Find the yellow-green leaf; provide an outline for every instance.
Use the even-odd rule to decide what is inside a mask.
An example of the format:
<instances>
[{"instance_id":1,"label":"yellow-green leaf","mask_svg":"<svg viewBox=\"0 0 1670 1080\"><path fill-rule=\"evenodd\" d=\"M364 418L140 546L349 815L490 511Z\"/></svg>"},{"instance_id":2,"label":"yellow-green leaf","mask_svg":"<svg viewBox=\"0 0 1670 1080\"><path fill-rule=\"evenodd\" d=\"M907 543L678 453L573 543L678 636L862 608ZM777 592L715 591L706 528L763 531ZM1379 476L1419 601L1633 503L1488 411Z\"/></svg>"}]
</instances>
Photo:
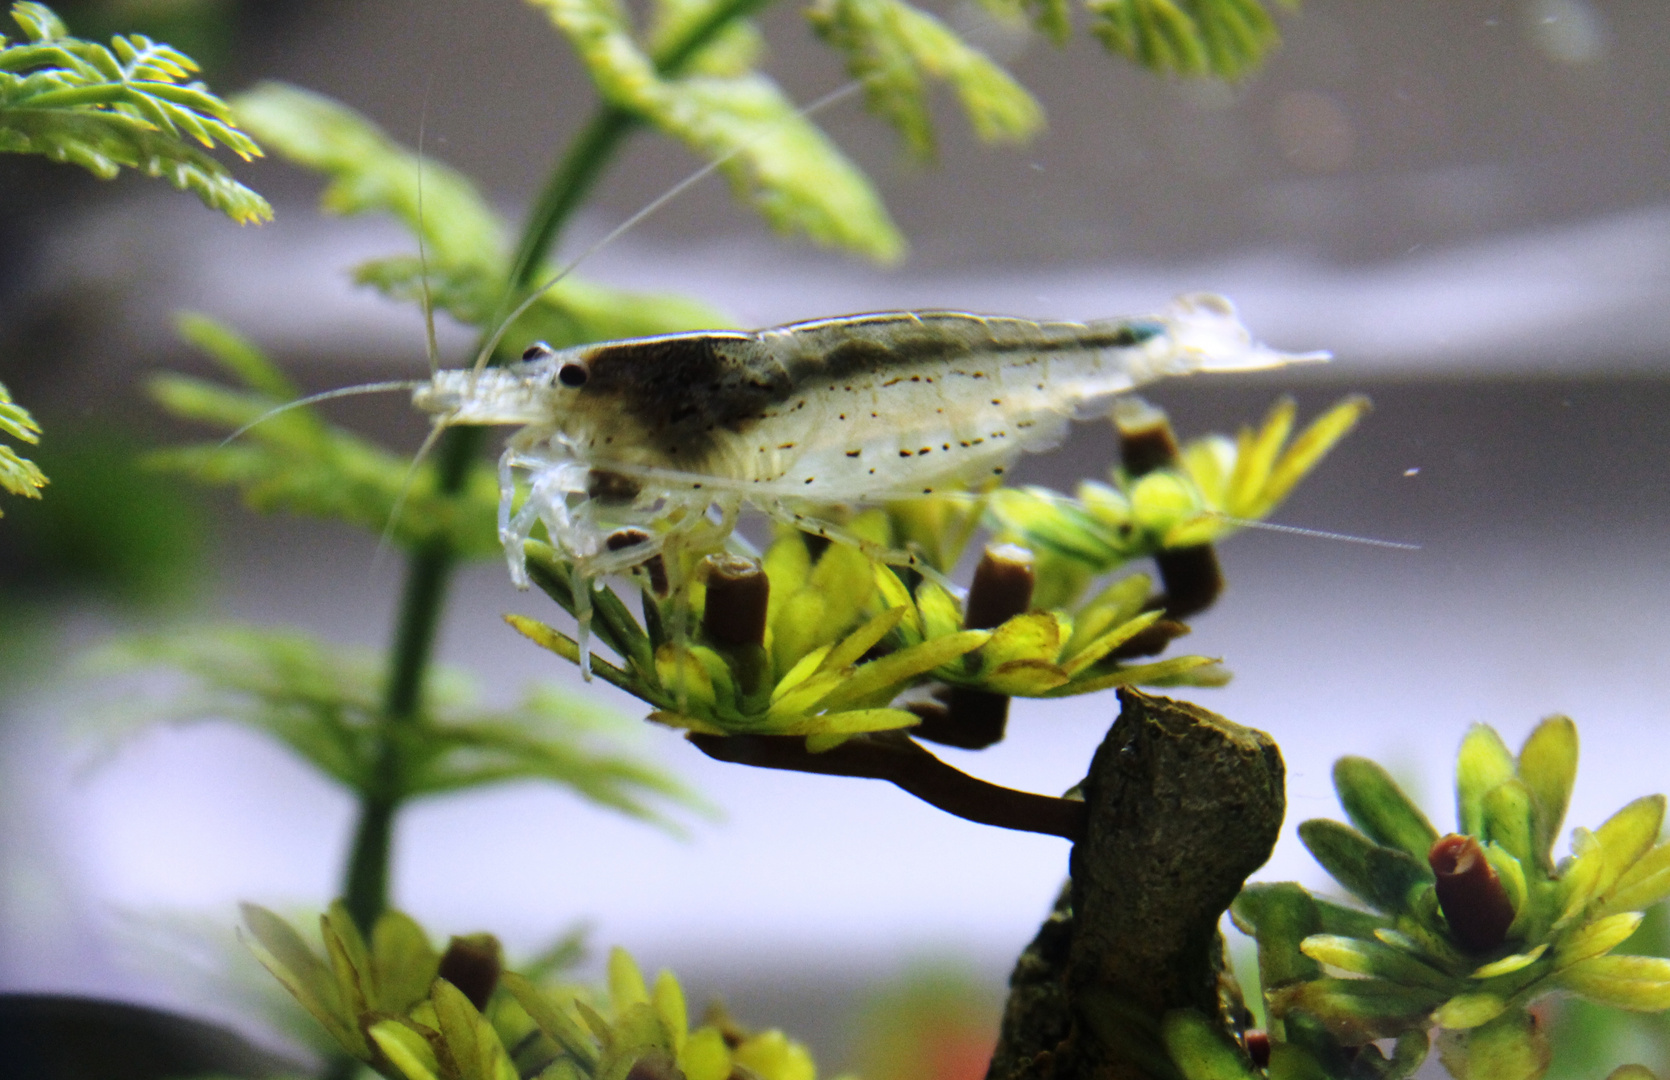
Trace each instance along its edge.
<instances>
[{"instance_id":1,"label":"yellow-green leaf","mask_svg":"<svg viewBox=\"0 0 1670 1080\"><path fill-rule=\"evenodd\" d=\"M1062 667L1070 678L1093 665L1162 618L1164 614L1160 609L1131 618L1101 635L1072 656Z\"/></svg>"},{"instance_id":2,"label":"yellow-green leaf","mask_svg":"<svg viewBox=\"0 0 1670 1080\"><path fill-rule=\"evenodd\" d=\"M1110 674L1071 682L1047 693L1046 697L1063 697L1091 693L1118 686L1159 684L1195 670L1217 663L1212 657L1184 656L1148 664L1126 667Z\"/></svg>"},{"instance_id":3,"label":"yellow-green leaf","mask_svg":"<svg viewBox=\"0 0 1670 1080\"><path fill-rule=\"evenodd\" d=\"M835 711L850 703L856 703L926 673L983 645L991 637L991 631L959 631L889 655L862 665L845 681L819 703L826 711Z\"/></svg>"},{"instance_id":4,"label":"yellow-green leaf","mask_svg":"<svg viewBox=\"0 0 1670 1080\"><path fill-rule=\"evenodd\" d=\"M369 952L353 920L341 900L332 903L329 913L320 917L321 934L346 1016L354 1020L357 1027L361 1018L370 1011L372 995L368 984L371 972Z\"/></svg>"},{"instance_id":5,"label":"yellow-green leaf","mask_svg":"<svg viewBox=\"0 0 1670 1080\"><path fill-rule=\"evenodd\" d=\"M1604 955L1586 960L1569 967L1558 976L1559 983L1570 990L1600 1004L1636 1011L1661 1011L1670 1007L1670 960L1654 957Z\"/></svg>"},{"instance_id":6,"label":"yellow-green leaf","mask_svg":"<svg viewBox=\"0 0 1670 1080\"><path fill-rule=\"evenodd\" d=\"M245 903L241 906L244 922L254 940L250 944L258 959L345 1050L362 1058L369 1052L358 1027L357 1018L347 1015L343 1009L336 980L332 973L289 924L272 912L257 905Z\"/></svg>"},{"instance_id":7,"label":"yellow-green leaf","mask_svg":"<svg viewBox=\"0 0 1670 1080\"><path fill-rule=\"evenodd\" d=\"M1664 795L1653 795L1636 799L1612 816L1595 831L1595 837L1606 850L1608 869L1595 884L1595 891L1603 893L1612 887L1621 876L1649 851L1659 838L1665 813L1666 800Z\"/></svg>"},{"instance_id":8,"label":"yellow-green leaf","mask_svg":"<svg viewBox=\"0 0 1670 1080\"><path fill-rule=\"evenodd\" d=\"M1357 974L1382 978L1405 985L1445 989L1451 984L1447 976L1404 951L1376 941L1329 934L1307 936L1300 943L1301 953L1321 963Z\"/></svg>"},{"instance_id":9,"label":"yellow-green leaf","mask_svg":"<svg viewBox=\"0 0 1670 1080\"><path fill-rule=\"evenodd\" d=\"M1424 860L1438 837L1437 830L1383 767L1365 758L1348 756L1337 760L1333 770L1334 784L1343 808L1352 824L1377 843L1402 850L1415 858Z\"/></svg>"},{"instance_id":10,"label":"yellow-green leaf","mask_svg":"<svg viewBox=\"0 0 1670 1080\"><path fill-rule=\"evenodd\" d=\"M773 731L780 734L831 735L846 735L910 727L920 722L920 717L908 711L888 708L875 708L829 712L803 718Z\"/></svg>"},{"instance_id":11,"label":"yellow-green leaf","mask_svg":"<svg viewBox=\"0 0 1670 1080\"><path fill-rule=\"evenodd\" d=\"M925 636L930 639L939 638L958 632L962 625L962 614L956 602L944 588L931 581L925 581L916 589L916 605L922 617Z\"/></svg>"},{"instance_id":12,"label":"yellow-green leaf","mask_svg":"<svg viewBox=\"0 0 1670 1080\"><path fill-rule=\"evenodd\" d=\"M1442 1027L1454 1029L1468 1029L1477 1027L1494 1019L1506 1010L1508 1002L1499 995L1488 993L1470 993L1455 996L1448 1000L1434 1012L1433 1017Z\"/></svg>"},{"instance_id":13,"label":"yellow-green leaf","mask_svg":"<svg viewBox=\"0 0 1670 1080\"><path fill-rule=\"evenodd\" d=\"M241 120L285 158L331 177L321 201L330 212L348 215L370 212L388 212L423 236L432 271L446 274L477 273L502 277L503 225L499 216L468 178L426 154L422 158L394 141L365 116L321 94L283 83L265 82L233 99Z\"/></svg>"},{"instance_id":14,"label":"yellow-green leaf","mask_svg":"<svg viewBox=\"0 0 1670 1080\"><path fill-rule=\"evenodd\" d=\"M987 671L994 671L1012 662L1025 661L1053 663L1059 654L1062 634L1060 625L1053 612L1037 611L1014 616L994 629L990 639L970 658Z\"/></svg>"},{"instance_id":15,"label":"yellow-green leaf","mask_svg":"<svg viewBox=\"0 0 1670 1080\"><path fill-rule=\"evenodd\" d=\"M671 971L664 969L658 973L651 994L651 1003L672 1039L674 1054L681 1054L686 1041L688 1029L688 1013L686 1001L681 986Z\"/></svg>"},{"instance_id":16,"label":"yellow-green leaf","mask_svg":"<svg viewBox=\"0 0 1670 1080\"><path fill-rule=\"evenodd\" d=\"M792 723L795 718L816 711L824 700L849 677L849 671L827 671L808 679L779 695L775 695L767 713L768 724L774 730L779 730L784 723Z\"/></svg>"},{"instance_id":17,"label":"yellow-green leaf","mask_svg":"<svg viewBox=\"0 0 1670 1080\"><path fill-rule=\"evenodd\" d=\"M682 648L669 641L657 650L655 660L657 678L665 694L674 701L688 702L697 707L711 709L716 702L715 689L708 666L689 648Z\"/></svg>"},{"instance_id":18,"label":"yellow-green leaf","mask_svg":"<svg viewBox=\"0 0 1670 1080\"><path fill-rule=\"evenodd\" d=\"M634 1005L648 1003L650 998L643 976L635 961L625 949L617 946L611 949L608 960L608 982L611 1007L619 1014Z\"/></svg>"},{"instance_id":19,"label":"yellow-green leaf","mask_svg":"<svg viewBox=\"0 0 1670 1080\"><path fill-rule=\"evenodd\" d=\"M1498 785L1485 794L1483 801L1483 831L1478 838L1499 844L1523 864L1534 864L1537 857L1533 799L1529 790L1523 782L1515 778Z\"/></svg>"},{"instance_id":20,"label":"yellow-green leaf","mask_svg":"<svg viewBox=\"0 0 1670 1080\"><path fill-rule=\"evenodd\" d=\"M441 1034L453 1062L458 1066L459 1080L517 1080L517 1075L495 1030L460 990L444 979L436 979L430 996L440 1027Z\"/></svg>"},{"instance_id":21,"label":"yellow-green leaf","mask_svg":"<svg viewBox=\"0 0 1670 1080\"><path fill-rule=\"evenodd\" d=\"M1458 811L1462 832L1481 838L1485 836L1485 797L1492 790L1516 776L1516 763L1498 734L1486 725L1478 724L1471 728L1464 739L1458 757L1456 772Z\"/></svg>"},{"instance_id":22,"label":"yellow-green leaf","mask_svg":"<svg viewBox=\"0 0 1670 1080\"><path fill-rule=\"evenodd\" d=\"M1670 894L1670 843L1655 846L1618 878L1611 895L1606 901L1606 909L1616 911L1643 910Z\"/></svg>"},{"instance_id":23,"label":"yellow-green leaf","mask_svg":"<svg viewBox=\"0 0 1670 1080\"><path fill-rule=\"evenodd\" d=\"M1163 1016L1161 1031L1167 1053L1186 1080L1260 1080L1264 1074L1252 1068L1242 1048L1217 1024L1209 1021L1195 1009L1174 1009Z\"/></svg>"},{"instance_id":24,"label":"yellow-green leaf","mask_svg":"<svg viewBox=\"0 0 1670 1080\"><path fill-rule=\"evenodd\" d=\"M1134 520L1138 528L1151 535L1165 536L1170 543L1170 531L1177 525L1194 519L1201 511L1201 493L1182 472L1161 469L1144 475L1132 486L1130 494Z\"/></svg>"},{"instance_id":25,"label":"yellow-green leaf","mask_svg":"<svg viewBox=\"0 0 1670 1080\"><path fill-rule=\"evenodd\" d=\"M1566 716L1551 716L1540 723L1526 740L1520 752L1517 767L1518 775L1532 793L1536 808L1536 833L1538 856L1545 871L1552 869L1552 848L1564 820L1576 774L1579 746L1576 725Z\"/></svg>"},{"instance_id":26,"label":"yellow-green leaf","mask_svg":"<svg viewBox=\"0 0 1670 1080\"><path fill-rule=\"evenodd\" d=\"M910 609L908 604L890 608L863 625L830 650L818 668L820 672L843 669L856 663L898 625Z\"/></svg>"},{"instance_id":27,"label":"yellow-green leaf","mask_svg":"<svg viewBox=\"0 0 1670 1080\"><path fill-rule=\"evenodd\" d=\"M1312 421L1281 454L1272 468L1257 502L1249 508L1252 512L1245 516L1262 518L1289 495L1293 489L1371 409L1368 399L1356 394L1343 400Z\"/></svg>"},{"instance_id":28,"label":"yellow-green leaf","mask_svg":"<svg viewBox=\"0 0 1670 1080\"><path fill-rule=\"evenodd\" d=\"M1011 696L1035 697L1068 683L1071 677L1060 667L1048 661L1023 659L1010 661L984 673L980 681L981 688L994 693Z\"/></svg>"},{"instance_id":29,"label":"yellow-green leaf","mask_svg":"<svg viewBox=\"0 0 1670 1080\"><path fill-rule=\"evenodd\" d=\"M433 1051L425 1038L398 1020L382 1020L369 1029L370 1036L384 1056L409 1080L438 1080L439 1066Z\"/></svg>"},{"instance_id":30,"label":"yellow-green leaf","mask_svg":"<svg viewBox=\"0 0 1670 1080\"><path fill-rule=\"evenodd\" d=\"M514 972L506 972L501 978L502 983L543 1033L579 1062L588 1073L594 1071L598 1058L597 1051L591 1037L538 987L523 976Z\"/></svg>"},{"instance_id":31,"label":"yellow-green leaf","mask_svg":"<svg viewBox=\"0 0 1670 1080\"><path fill-rule=\"evenodd\" d=\"M376 990L375 1010L390 1013L404 1013L415 1003L427 995L437 969L439 956L431 946L421 926L413 919L401 912L390 910L379 916L373 930L371 950Z\"/></svg>"},{"instance_id":32,"label":"yellow-green leaf","mask_svg":"<svg viewBox=\"0 0 1670 1080\"><path fill-rule=\"evenodd\" d=\"M532 641L574 664L579 665L579 650L577 642L567 635L534 619L514 613L508 613L503 617L507 623ZM643 697L647 688L643 684L609 662L594 654L591 658L591 672L628 693ZM646 700L656 701L654 694ZM672 699L669 695L666 701L670 704Z\"/></svg>"},{"instance_id":33,"label":"yellow-green leaf","mask_svg":"<svg viewBox=\"0 0 1670 1080\"><path fill-rule=\"evenodd\" d=\"M816 1080L815 1064L805 1046L790 1039L780 1031L773 1029L753 1035L737 1046L733 1054L735 1064L749 1070L768 1080Z\"/></svg>"},{"instance_id":34,"label":"yellow-green leaf","mask_svg":"<svg viewBox=\"0 0 1670 1080\"><path fill-rule=\"evenodd\" d=\"M873 571L874 579L883 604L889 607L904 607L905 613L899 627L904 645L908 646L920 643L924 636L924 628L921 616L909 591L899 579L892 567L879 562L874 564Z\"/></svg>"},{"instance_id":35,"label":"yellow-green leaf","mask_svg":"<svg viewBox=\"0 0 1670 1080\"><path fill-rule=\"evenodd\" d=\"M1554 962L1557 969L1607 953L1630 937L1641 923L1643 916L1640 912L1625 912L1596 920L1566 935L1559 941L1554 951Z\"/></svg>"},{"instance_id":36,"label":"yellow-green leaf","mask_svg":"<svg viewBox=\"0 0 1670 1080\"><path fill-rule=\"evenodd\" d=\"M687 1080L728 1080L733 1068L730 1052L720 1031L715 1027L706 1025L691 1033L678 1057L678 1065Z\"/></svg>"},{"instance_id":37,"label":"yellow-green leaf","mask_svg":"<svg viewBox=\"0 0 1670 1080\"><path fill-rule=\"evenodd\" d=\"M1496 961L1482 965L1471 972L1470 979L1483 980L1520 971L1534 963L1547 952L1548 946L1545 942L1524 953L1513 954Z\"/></svg>"}]
</instances>

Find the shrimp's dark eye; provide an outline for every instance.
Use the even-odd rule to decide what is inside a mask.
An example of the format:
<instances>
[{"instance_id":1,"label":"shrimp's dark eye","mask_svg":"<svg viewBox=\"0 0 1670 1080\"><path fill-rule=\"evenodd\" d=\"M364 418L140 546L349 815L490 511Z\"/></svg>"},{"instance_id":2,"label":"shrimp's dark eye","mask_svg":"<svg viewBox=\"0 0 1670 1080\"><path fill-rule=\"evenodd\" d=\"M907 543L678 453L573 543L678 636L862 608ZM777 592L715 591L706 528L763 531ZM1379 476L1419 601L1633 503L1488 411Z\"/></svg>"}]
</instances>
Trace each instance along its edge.
<instances>
[{"instance_id":1,"label":"shrimp's dark eye","mask_svg":"<svg viewBox=\"0 0 1670 1080\"><path fill-rule=\"evenodd\" d=\"M542 342L538 342L526 349L522 355L522 361L532 361L552 355L553 351L550 346Z\"/></svg>"},{"instance_id":2,"label":"shrimp's dark eye","mask_svg":"<svg viewBox=\"0 0 1670 1080\"><path fill-rule=\"evenodd\" d=\"M576 388L584 385L588 378L588 371L584 365L576 363L564 364L559 370L557 377L559 382L566 387Z\"/></svg>"}]
</instances>

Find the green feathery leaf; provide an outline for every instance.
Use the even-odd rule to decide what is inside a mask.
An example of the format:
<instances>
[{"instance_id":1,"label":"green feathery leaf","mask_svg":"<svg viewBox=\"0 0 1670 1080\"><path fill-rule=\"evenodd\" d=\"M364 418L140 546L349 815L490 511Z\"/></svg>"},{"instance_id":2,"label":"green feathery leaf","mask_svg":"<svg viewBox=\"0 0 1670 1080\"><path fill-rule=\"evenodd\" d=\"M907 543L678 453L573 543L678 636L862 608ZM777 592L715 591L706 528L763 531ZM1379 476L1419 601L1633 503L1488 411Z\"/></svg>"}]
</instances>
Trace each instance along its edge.
<instances>
[{"instance_id":1,"label":"green feathery leaf","mask_svg":"<svg viewBox=\"0 0 1670 1080\"><path fill-rule=\"evenodd\" d=\"M500 551L495 528L499 489L486 466L479 467L456 496L441 495L432 469L413 469L409 459L385 451L325 421L312 408L300 407L266 416L296 397L286 378L251 345L207 317L187 315L181 318L180 333L250 388L242 391L179 375L159 375L150 384L151 392L171 414L229 429L255 424L235 442L202 444L159 451L146 459L154 466L207 483L238 487L251 507L264 512L287 512L346 521L387 536L393 544L410 551L443 536L451 548L465 557L487 558Z\"/></svg>"},{"instance_id":2,"label":"green feathery leaf","mask_svg":"<svg viewBox=\"0 0 1670 1080\"><path fill-rule=\"evenodd\" d=\"M845 56L849 72L864 84L870 108L897 128L910 151L920 157L930 157L934 150L934 136L924 77L946 80L955 88L978 135L988 141L1024 141L1044 126L1041 106L1004 69L967 44L938 19L900 0L819 0L806 12L818 34Z\"/></svg>"},{"instance_id":3,"label":"green feathery leaf","mask_svg":"<svg viewBox=\"0 0 1670 1080\"><path fill-rule=\"evenodd\" d=\"M469 326L486 327L505 315L505 286L509 263L504 222L467 177L436 160L403 147L359 113L322 95L279 83L264 83L233 101L243 121L283 157L330 178L321 200L326 211L348 215L381 211L395 217L420 240L422 256L401 255L365 262L355 272L356 280L404 302L427 303ZM506 332L513 341L544 340L557 346L725 325L723 317L704 305L669 296L628 293L569 278L549 290Z\"/></svg>"},{"instance_id":4,"label":"green feathery leaf","mask_svg":"<svg viewBox=\"0 0 1670 1080\"><path fill-rule=\"evenodd\" d=\"M124 701L129 716L141 714L141 723L231 720L274 737L349 791L362 792L376 782L386 661L372 650L346 649L299 634L245 627L218 626L125 638L103 654L103 665L113 668L169 666L194 679L191 691L138 711ZM521 779L546 780L566 787L585 798L635 817L667 824L656 803L699 806L690 790L669 775L603 742L621 729L615 714L551 690L535 690L513 709L486 709L472 703L474 689L460 672L440 670L430 683L432 688L419 719L399 740L401 796L414 797Z\"/></svg>"},{"instance_id":5,"label":"green feathery leaf","mask_svg":"<svg viewBox=\"0 0 1670 1080\"><path fill-rule=\"evenodd\" d=\"M113 179L124 166L164 179L242 224L270 220L273 210L261 196L234 180L225 166L198 147L224 146L246 160L263 153L254 141L238 129L229 106L199 82L186 82L198 69L191 57L142 35L118 35L108 47L70 36L61 20L44 4L24 2L12 5L11 14L26 39L17 43L0 36L0 152L33 153L84 167L102 179Z\"/></svg>"},{"instance_id":6,"label":"green feathery leaf","mask_svg":"<svg viewBox=\"0 0 1670 1080\"><path fill-rule=\"evenodd\" d=\"M763 36L750 20L736 17L726 22L709 42L680 64L679 73L685 75L735 76L744 74L753 68L764 50ZM648 50L652 56L663 57L670 55L719 13L717 9L728 4L729 0L656 0L646 38Z\"/></svg>"},{"instance_id":7,"label":"green feathery leaf","mask_svg":"<svg viewBox=\"0 0 1670 1080\"><path fill-rule=\"evenodd\" d=\"M604 100L685 143L691 150L717 163L738 195L751 203L777 231L804 235L818 244L848 249L883 262L897 260L905 245L868 180L782 92L772 80L751 71L722 77L697 73L663 77L651 55L638 44L621 9L607 0L532 0L574 44Z\"/></svg>"},{"instance_id":8,"label":"green feathery leaf","mask_svg":"<svg viewBox=\"0 0 1670 1080\"><path fill-rule=\"evenodd\" d=\"M1231 80L1242 78L1257 68L1269 51L1279 43L1279 34L1265 0L1086 0L1093 19L1091 30L1108 49L1154 71L1189 76L1211 76Z\"/></svg>"},{"instance_id":9,"label":"green feathery leaf","mask_svg":"<svg viewBox=\"0 0 1670 1080\"><path fill-rule=\"evenodd\" d=\"M33 462L21 456L11 447L0 442L0 488L12 494L30 498L40 498L39 489L48 483L47 478ZM38 443L40 428L27 409L15 403L4 385L0 383L0 434L31 444Z\"/></svg>"},{"instance_id":10,"label":"green feathery leaf","mask_svg":"<svg viewBox=\"0 0 1670 1080\"><path fill-rule=\"evenodd\" d=\"M503 224L469 179L436 160L411 153L360 114L328 97L281 83L267 82L233 98L232 103L243 123L286 159L330 178L321 200L325 210L345 216L377 211L392 214L423 240L433 270L439 275L460 274L473 270L488 276L497 288L505 243Z\"/></svg>"}]
</instances>

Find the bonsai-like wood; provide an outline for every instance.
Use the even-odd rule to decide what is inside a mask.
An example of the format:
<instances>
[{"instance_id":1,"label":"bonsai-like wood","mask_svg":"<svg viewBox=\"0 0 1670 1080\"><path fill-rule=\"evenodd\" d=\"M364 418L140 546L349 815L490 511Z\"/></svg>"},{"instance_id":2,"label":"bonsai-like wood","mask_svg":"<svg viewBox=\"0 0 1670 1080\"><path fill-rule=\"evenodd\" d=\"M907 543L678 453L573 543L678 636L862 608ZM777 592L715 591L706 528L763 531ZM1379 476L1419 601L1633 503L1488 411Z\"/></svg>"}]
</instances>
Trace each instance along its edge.
<instances>
[{"instance_id":1,"label":"bonsai-like wood","mask_svg":"<svg viewBox=\"0 0 1670 1080\"><path fill-rule=\"evenodd\" d=\"M1247 1017L1225 968L1218 922L1247 876L1269 859L1285 811L1283 763L1272 739L1189 704L1121 690L1121 714L1093 759L1083 790L1088 816L1085 835L1072 850L1070 890L1018 963L989 1080L1171 1080L1178 1076L1158 1038L1160 1020L1170 1010L1192 1007L1238 1034Z\"/></svg>"},{"instance_id":2,"label":"bonsai-like wood","mask_svg":"<svg viewBox=\"0 0 1670 1080\"><path fill-rule=\"evenodd\" d=\"M992 784L953 768L899 731L856 736L834 749L818 753L806 751L804 738L797 736L719 736L692 734L686 738L702 752L718 760L767 768L885 780L945 811L974 822L1016 830L1056 835L1076 842L1084 833L1086 809L1082 802L1021 791Z\"/></svg>"}]
</instances>

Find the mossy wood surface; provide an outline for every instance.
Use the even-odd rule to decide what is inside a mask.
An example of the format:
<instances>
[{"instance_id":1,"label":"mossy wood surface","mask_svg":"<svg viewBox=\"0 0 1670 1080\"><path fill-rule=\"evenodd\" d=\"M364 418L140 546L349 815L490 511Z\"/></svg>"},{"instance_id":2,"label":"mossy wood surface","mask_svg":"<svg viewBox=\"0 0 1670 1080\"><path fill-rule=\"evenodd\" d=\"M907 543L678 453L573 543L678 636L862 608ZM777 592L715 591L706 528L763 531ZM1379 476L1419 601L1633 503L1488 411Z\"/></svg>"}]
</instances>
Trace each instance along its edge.
<instances>
[{"instance_id":1,"label":"mossy wood surface","mask_svg":"<svg viewBox=\"0 0 1670 1080\"><path fill-rule=\"evenodd\" d=\"M989 1080L1090 1080L1172 1080L1178 1075L1159 1039L1160 1020L1169 1010L1191 1008L1238 1030L1245 1011L1225 974L1219 920L1247 877L1269 858L1285 811L1284 765L1271 738L1188 704L1121 689L1122 711L1094 758L1083 789L1088 811L1087 834L1072 850L1070 888L1017 965Z\"/></svg>"}]
</instances>

